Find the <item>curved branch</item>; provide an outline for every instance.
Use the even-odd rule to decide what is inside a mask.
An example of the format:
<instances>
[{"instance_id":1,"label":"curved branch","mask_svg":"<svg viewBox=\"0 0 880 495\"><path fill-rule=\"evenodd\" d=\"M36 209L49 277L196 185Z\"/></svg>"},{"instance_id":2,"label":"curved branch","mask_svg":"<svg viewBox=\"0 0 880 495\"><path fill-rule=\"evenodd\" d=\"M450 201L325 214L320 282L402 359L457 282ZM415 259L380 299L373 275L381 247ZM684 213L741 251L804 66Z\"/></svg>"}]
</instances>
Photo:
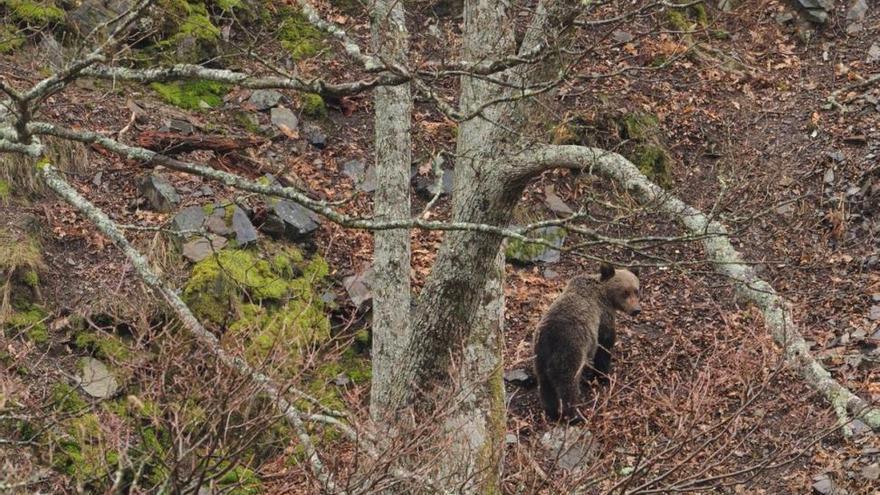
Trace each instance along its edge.
<instances>
[{"instance_id":1,"label":"curved branch","mask_svg":"<svg viewBox=\"0 0 880 495\"><path fill-rule=\"evenodd\" d=\"M703 247L714 262L715 270L733 280L739 295L755 304L761 311L774 339L782 348L787 361L800 373L807 383L820 392L831 404L842 423L847 423L846 412L850 413L876 431L880 431L880 409L854 394L834 379L812 354L793 317L791 303L777 293L769 283L759 277L752 266L744 261L741 254L733 247L726 235L726 228L719 222L712 220L699 210L687 204L650 181L628 160L619 154L595 148L557 145L539 147L523 158L524 162L519 168L520 174L532 175L551 168L565 168L586 169L616 181L642 202L651 202L661 211L681 222L689 232L696 235L715 234L702 240Z\"/></svg>"}]
</instances>

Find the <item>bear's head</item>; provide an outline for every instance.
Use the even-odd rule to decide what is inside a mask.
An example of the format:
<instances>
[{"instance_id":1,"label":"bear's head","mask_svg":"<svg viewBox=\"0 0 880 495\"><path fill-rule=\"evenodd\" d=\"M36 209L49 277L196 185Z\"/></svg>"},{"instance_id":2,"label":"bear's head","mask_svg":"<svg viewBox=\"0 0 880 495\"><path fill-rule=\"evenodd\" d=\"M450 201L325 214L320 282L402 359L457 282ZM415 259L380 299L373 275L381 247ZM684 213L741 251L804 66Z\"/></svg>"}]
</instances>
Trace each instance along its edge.
<instances>
[{"instance_id":1,"label":"bear's head","mask_svg":"<svg viewBox=\"0 0 880 495\"><path fill-rule=\"evenodd\" d=\"M605 290L606 297L613 307L617 310L636 317L641 311L639 296L640 288L636 270L631 271L626 269L615 269L611 264L603 263L600 269L600 275L599 280Z\"/></svg>"}]
</instances>

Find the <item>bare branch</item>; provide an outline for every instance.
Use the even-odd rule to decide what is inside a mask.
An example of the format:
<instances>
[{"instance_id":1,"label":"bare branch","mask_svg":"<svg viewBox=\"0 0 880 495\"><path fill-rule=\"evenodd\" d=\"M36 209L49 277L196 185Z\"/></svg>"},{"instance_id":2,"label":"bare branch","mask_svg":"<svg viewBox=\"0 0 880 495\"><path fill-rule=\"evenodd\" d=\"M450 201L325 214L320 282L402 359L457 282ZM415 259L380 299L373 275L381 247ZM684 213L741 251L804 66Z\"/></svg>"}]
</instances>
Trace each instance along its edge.
<instances>
[{"instance_id":1,"label":"bare branch","mask_svg":"<svg viewBox=\"0 0 880 495\"><path fill-rule=\"evenodd\" d=\"M259 77L244 73L222 69L212 69L192 64L179 64L170 67L160 68L138 69L110 66L93 67L83 71L83 75L103 79L136 81L141 83L162 82L176 80L207 80L232 84L251 89L288 89L325 95L342 96L356 94L381 86L391 86L405 83L407 78L388 73L369 79L347 83L329 83L321 79L305 80L298 78L272 77Z\"/></svg>"}]
</instances>

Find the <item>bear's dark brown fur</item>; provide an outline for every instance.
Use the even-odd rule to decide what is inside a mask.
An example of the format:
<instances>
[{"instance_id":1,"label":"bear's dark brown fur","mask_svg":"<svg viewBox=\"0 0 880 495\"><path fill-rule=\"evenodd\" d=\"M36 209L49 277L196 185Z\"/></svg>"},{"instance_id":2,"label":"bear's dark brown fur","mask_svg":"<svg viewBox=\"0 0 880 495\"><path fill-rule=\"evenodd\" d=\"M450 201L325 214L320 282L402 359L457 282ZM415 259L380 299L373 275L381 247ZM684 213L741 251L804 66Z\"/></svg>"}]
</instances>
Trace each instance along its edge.
<instances>
[{"instance_id":1,"label":"bear's dark brown fur","mask_svg":"<svg viewBox=\"0 0 880 495\"><path fill-rule=\"evenodd\" d=\"M578 415L575 407L579 399L579 385L585 369L591 369L603 379L609 373L612 359L610 352L615 340L615 311L621 311L634 316L640 312L639 293L639 281L635 273L625 269L615 270L611 265L603 264L599 276L579 275L571 280L564 291L553 303L538 325L535 347L535 370L544 411L551 420L563 418L577 421Z\"/></svg>"}]
</instances>

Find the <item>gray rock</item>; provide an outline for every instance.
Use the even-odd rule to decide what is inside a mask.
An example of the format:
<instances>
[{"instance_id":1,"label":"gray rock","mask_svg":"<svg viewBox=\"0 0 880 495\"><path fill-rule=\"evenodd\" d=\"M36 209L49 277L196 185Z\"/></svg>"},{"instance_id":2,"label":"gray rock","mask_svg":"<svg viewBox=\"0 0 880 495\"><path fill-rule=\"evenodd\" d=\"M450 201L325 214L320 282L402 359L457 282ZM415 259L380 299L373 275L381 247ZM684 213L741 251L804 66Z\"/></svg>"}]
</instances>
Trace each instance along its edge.
<instances>
[{"instance_id":1,"label":"gray rock","mask_svg":"<svg viewBox=\"0 0 880 495\"><path fill-rule=\"evenodd\" d=\"M442 179L439 183L433 172L426 177L417 175L414 181L415 192L426 199L432 199L439 191L441 195L451 195L454 189L454 171L450 169L444 169Z\"/></svg>"},{"instance_id":2,"label":"gray rock","mask_svg":"<svg viewBox=\"0 0 880 495\"><path fill-rule=\"evenodd\" d=\"M134 0L85 0L78 7L67 14L67 22L74 30L82 36L86 36L94 30L103 24L116 19L119 16L129 11L134 4ZM110 23L104 30L115 28L115 23Z\"/></svg>"},{"instance_id":3,"label":"gray rock","mask_svg":"<svg viewBox=\"0 0 880 495\"><path fill-rule=\"evenodd\" d=\"M185 243L182 248L182 255L194 264L214 254L227 245L227 238L212 234L207 237L201 237L193 239Z\"/></svg>"},{"instance_id":4,"label":"gray rock","mask_svg":"<svg viewBox=\"0 0 880 495\"><path fill-rule=\"evenodd\" d=\"M876 462L874 463L863 467L861 471L861 476L866 479L871 481L875 481L880 479L880 463Z\"/></svg>"},{"instance_id":5,"label":"gray rock","mask_svg":"<svg viewBox=\"0 0 880 495\"><path fill-rule=\"evenodd\" d=\"M555 280L559 278L560 274L554 270L548 268L543 271L543 275L545 279L550 280Z\"/></svg>"},{"instance_id":6,"label":"gray rock","mask_svg":"<svg viewBox=\"0 0 880 495\"><path fill-rule=\"evenodd\" d=\"M305 132L305 136L309 144L319 149L325 149L327 142L327 137L325 133L319 128L314 126L310 126Z\"/></svg>"},{"instance_id":7,"label":"gray rock","mask_svg":"<svg viewBox=\"0 0 880 495\"><path fill-rule=\"evenodd\" d=\"M360 308L366 303L372 299L372 295L371 286L373 282L373 268L368 266L365 270L360 273L347 277L343 281L343 285L351 301L355 307Z\"/></svg>"},{"instance_id":8,"label":"gray rock","mask_svg":"<svg viewBox=\"0 0 880 495\"><path fill-rule=\"evenodd\" d=\"M826 156L827 156L835 162L837 163L841 163L845 161L845 157L841 151L837 150L834 150L826 152Z\"/></svg>"},{"instance_id":9,"label":"gray rock","mask_svg":"<svg viewBox=\"0 0 880 495\"><path fill-rule=\"evenodd\" d=\"M81 368L79 377L81 386L86 393L91 396L100 399L105 399L114 396L118 390L118 384L115 378L104 363L93 358L83 358L81 361Z\"/></svg>"},{"instance_id":10,"label":"gray rock","mask_svg":"<svg viewBox=\"0 0 880 495\"><path fill-rule=\"evenodd\" d=\"M367 193L374 192L377 186L376 183L375 168L371 166L366 167L361 160L350 160L343 165L343 174L351 178L360 190Z\"/></svg>"},{"instance_id":11,"label":"gray rock","mask_svg":"<svg viewBox=\"0 0 880 495\"><path fill-rule=\"evenodd\" d=\"M507 433L505 436L505 443L509 445L513 445L518 443L518 436L515 434L511 433Z\"/></svg>"},{"instance_id":12,"label":"gray rock","mask_svg":"<svg viewBox=\"0 0 880 495\"><path fill-rule=\"evenodd\" d=\"M204 220L204 227L210 232L222 236L234 236L237 246L241 247L251 244L257 240L257 232L247 215L238 205L214 204L212 213ZM231 207L231 212L227 210Z\"/></svg>"},{"instance_id":13,"label":"gray rock","mask_svg":"<svg viewBox=\"0 0 880 495\"><path fill-rule=\"evenodd\" d=\"M351 381L349 377L344 373L339 373L332 381L335 385L340 386L345 386L351 383Z\"/></svg>"},{"instance_id":14,"label":"gray rock","mask_svg":"<svg viewBox=\"0 0 880 495\"><path fill-rule=\"evenodd\" d=\"M523 386L535 383L535 378L526 369L520 368L504 371L504 381L522 386Z\"/></svg>"},{"instance_id":15,"label":"gray rock","mask_svg":"<svg viewBox=\"0 0 880 495\"><path fill-rule=\"evenodd\" d=\"M182 134L187 135L193 134L195 130L194 126L190 123L186 121L178 119L170 119L158 130L161 132L173 132Z\"/></svg>"},{"instance_id":16,"label":"gray rock","mask_svg":"<svg viewBox=\"0 0 880 495\"><path fill-rule=\"evenodd\" d=\"M828 19L834 7L833 0L797 0L797 3L804 14L804 17L808 20L815 23L824 24Z\"/></svg>"},{"instance_id":17,"label":"gray rock","mask_svg":"<svg viewBox=\"0 0 880 495\"><path fill-rule=\"evenodd\" d=\"M172 221L172 230L179 233L182 233L182 237L189 237L195 234L203 231L203 226L206 216L204 208L200 206L189 206L179 212Z\"/></svg>"},{"instance_id":18,"label":"gray rock","mask_svg":"<svg viewBox=\"0 0 880 495\"><path fill-rule=\"evenodd\" d=\"M173 210L180 201L180 197L175 189L167 179L156 173L152 173L142 179L140 185L140 192L147 200L151 208L157 211L166 212Z\"/></svg>"},{"instance_id":19,"label":"gray rock","mask_svg":"<svg viewBox=\"0 0 880 495\"><path fill-rule=\"evenodd\" d=\"M103 171L98 171L93 178L92 183L94 186L99 187L102 185L103 181Z\"/></svg>"},{"instance_id":20,"label":"gray rock","mask_svg":"<svg viewBox=\"0 0 880 495\"><path fill-rule=\"evenodd\" d=\"M868 317L870 320L875 321L880 320L880 305L872 305L869 310Z\"/></svg>"},{"instance_id":21,"label":"gray rock","mask_svg":"<svg viewBox=\"0 0 880 495\"><path fill-rule=\"evenodd\" d=\"M269 214L261 227L262 231L275 238L284 238L294 241L299 241L316 231L319 226L309 210L290 200L282 198L273 198L268 201Z\"/></svg>"},{"instance_id":22,"label":"gray rock","mask_svg":"<svg viewBox=\"0 0 880 495\"><path fill-rule=\"evenodd\" d=\"M540 440L542 446L547 452L549 458L554 459L559 467L568 471L586 471L589 467L590 462L594 456L592 445L592 434L587 430L577 427L557 426L543 434Z\"/></svg>"},{"instance_id":23,"label":"gray rock","mask_svg":"<svg viewBox=\"0 0 880 495\"><path fill-rule=\"evenodd\" d=\"M65 55L63 47L51 33L44 33L39 44L40 51L46 59L50 67L54 69L58 69L64 66L65 59Z\"/></svg>"},{"instance_id":24,"label":"gray rock","mask_svg":"<svg viewBox=\"0 0 880 495\"><path fill-rule=\"evenodd\" d=\"M859 22L863 21L868 10L868 6L866 0L854 0L851 5L847 12L846 17L847 21L852 22Z\"/></svg>"},{"instance_id":25,"label":"gray rock","mask_svg":"<svg viewBox=\"0 0 880 495\"><path fill-rule=\"evenodd\" d=\"M821 495L844 495L846 492L840 489L828 475L823 474L813 478L814 482L812 486L813 493Z\"/></svg>"},{"instance_id":26,"label":"gray rock","mask_svg":"<svg viewBox=\"0 0 880 495\"><path fill-rule=\"evenodd\" d=\"M299 121L295 114L290 110L284 107L276 107L271 109L270 119L273 124L277 127L286 135L290 136L295 135L298 131Z\"/></svg>"},{"instance_id":27,"label":"gray rock","mask_svg":"<svg viewBox=\"0 0 880 495\"><path fill-rule=\"evenodd\" d=\"M566 215L570 215L575 212L555 193L555 189L552 185L548 185L545 189L545 204L553 211L558 214Z\"/></svg>"},{"instance_id":28,"label":"gray rock","mask_svg":"<svg viewBox=\"0 0 880 495\"><path fill-rule=\"evenodd\" d=\"M874 63L880 61L880 47L877 43L873 43L869 48L867 53L867 57L866 61L869 63Z\"/></svg>"},{"instance_id":29,"label":"gray rock","mask_svg":"<svg viewBox=\"0 0 880 495\"><path fill-rule=\"evenodd\" d=\"M611 35L614 40L619 43L627 43L633 40L634 36L630 33L625 31L619 30L614 30Z\"/></svg>"},{"instance_id":30,"label":"gray rock","mask_svg":"<svg viewBox=\"0 0 880 495\"><path fill-rule=\"evenodd\" d=\"M833 168L828 168L825 173L823 177L823 180L825 184L829 185L833 184L835 177L834 171Z\"/></svg>"},{"instance_id":31,"label":"gray rock","mask_svg":"<svg viewBox=\"0 0 880 495\"><path fill-rule=\"evenodd\" d=\"M274 107L279 103L283 96L280 92L269 89L259 89L254 91L248 99L248 103L258 110L263 111Z\"/></svg>"},{"instance_id":32,"label":"gray rock","mask_svg":"<svg viewBox=\"0 0 880 495\"><path fill-rule=\"evenodd\" d=\"M781 12L774 16L775 21L780 25L785 25L793 21L796 17L791 12L785 11L786 12Z\"/></svg>"}]
</instances>

